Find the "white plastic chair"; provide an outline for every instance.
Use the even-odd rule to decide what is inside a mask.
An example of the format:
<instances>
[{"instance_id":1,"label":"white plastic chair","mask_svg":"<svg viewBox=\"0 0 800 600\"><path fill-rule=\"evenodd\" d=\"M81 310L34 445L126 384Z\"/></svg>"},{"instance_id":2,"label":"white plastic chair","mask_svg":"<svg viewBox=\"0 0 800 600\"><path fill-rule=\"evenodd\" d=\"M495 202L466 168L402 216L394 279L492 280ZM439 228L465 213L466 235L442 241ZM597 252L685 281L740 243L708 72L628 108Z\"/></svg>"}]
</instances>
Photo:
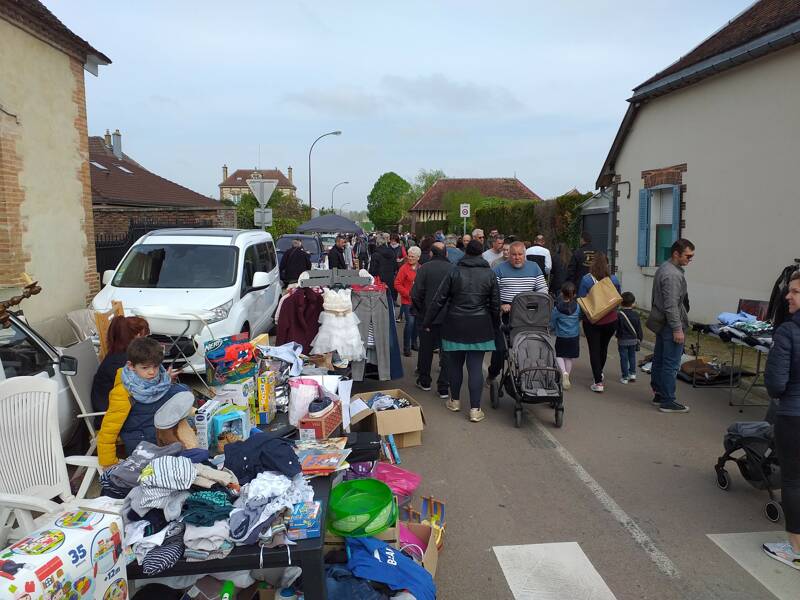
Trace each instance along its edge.
<instances>
[{"instance_id":1,"label":"white plastic chair","mask_svg":"<svg viewBox=\"0 0 800 600\"><path fill-rule=\"evenodd\" d=\"M70 488L67 465L87 467L86 477L90 477L99 468L97 458L85 456L65 458L60 438L57 409L58 391L56 382L38 377L13 377L0 383L0 548L5 547L9 537L16 539L25 535L36 527L34 513L52 513L65 508L52 500L59 498L65 503L75 500Z\"/></svg>"},{"instance_id":2,"label":"white plastic chair","mask_svg":"<svg viewBox=\"0 0 800 600\"><path fill-rule=\"evenodd\" d=\"M70 311L66 314L66 318L74 333L76 338L79 342L87 339L91 339L97 336L97 327L95 319L95 312L91 309L86 308Z\"/></svg>"}]
</instances>

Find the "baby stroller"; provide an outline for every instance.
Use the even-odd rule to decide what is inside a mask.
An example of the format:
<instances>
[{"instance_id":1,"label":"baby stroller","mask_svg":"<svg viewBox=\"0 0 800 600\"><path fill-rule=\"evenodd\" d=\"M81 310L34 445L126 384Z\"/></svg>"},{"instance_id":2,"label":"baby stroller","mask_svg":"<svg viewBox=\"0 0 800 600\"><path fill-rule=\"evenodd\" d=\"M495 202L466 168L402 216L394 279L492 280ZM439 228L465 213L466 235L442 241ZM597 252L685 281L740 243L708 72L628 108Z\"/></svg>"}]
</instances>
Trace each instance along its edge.
<instances>
[{"instance_id":1,"label":"baby stroller","mask_svg":"<svg viewBox=\"0 0 800 600\"><path fill-rule=\"evenodd\" d=\"M549 329L553 301L549 295L541 293L524 293L516 296L512 302L508 326L503 326L503 341L508 352L501 374L490 383L490 397L492 408L498 408L500 398L507 392L515 401L514 419L516 428L521 426L523 410L522 403L548 403L555 411L555 425L560 428L563 424L564 412L560 370L557 365L553 336Z\"/></svg>"},{"instance_id":2,"label":"baby stroller","mask_svg":"<svg viewBox=\"0 0 800 600\"><path fill-rule=\"evenodd\" d=\"M780 468L774 447L773 426L767 421L737 422L729 427L723 441L725 452L718 460L715 466L718 487L726 491L730 489L731 479L725 466L728 461L735 461L745 480L756 489L767 491L770 499L764 507L765 516L772 522L779 522L783 516L781 504L775 498L774 490L780 489ZM739 456L732 456L740 451Z\"/></svg>"}]
</instances>

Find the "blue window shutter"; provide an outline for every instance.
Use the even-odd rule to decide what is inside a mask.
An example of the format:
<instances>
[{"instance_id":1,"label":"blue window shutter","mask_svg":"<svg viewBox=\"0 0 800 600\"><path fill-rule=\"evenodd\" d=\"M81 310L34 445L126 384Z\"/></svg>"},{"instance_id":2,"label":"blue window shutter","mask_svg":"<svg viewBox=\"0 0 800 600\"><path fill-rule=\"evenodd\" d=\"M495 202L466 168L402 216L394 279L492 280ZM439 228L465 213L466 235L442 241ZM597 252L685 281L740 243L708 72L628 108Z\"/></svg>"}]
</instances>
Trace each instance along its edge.
<instances>
[{"instance_id":1,"label":"blue window shutter","mask_svg":"<svg viewBox=\"0 0 800 600\"><path fill-rule=\"evenodd\" d=\"M641 189L639 192L639 209L638 232L638 252L637 261L638 265L643 267L649 265L650 229L650 194L648 189Z\"/></svg>"},{"instance_id":2,"label":"blue window shutter","mask_svg":"<svg viewBox=\"0 0 800 600\"><path fill-rule=\"evenodd\" d=\"M672 187L672 240L673 242L677 241L680 235L680 222L681 210L680 206L681 202L681 193L680 186L677 185Z\"/></svg>"}]
</instances>

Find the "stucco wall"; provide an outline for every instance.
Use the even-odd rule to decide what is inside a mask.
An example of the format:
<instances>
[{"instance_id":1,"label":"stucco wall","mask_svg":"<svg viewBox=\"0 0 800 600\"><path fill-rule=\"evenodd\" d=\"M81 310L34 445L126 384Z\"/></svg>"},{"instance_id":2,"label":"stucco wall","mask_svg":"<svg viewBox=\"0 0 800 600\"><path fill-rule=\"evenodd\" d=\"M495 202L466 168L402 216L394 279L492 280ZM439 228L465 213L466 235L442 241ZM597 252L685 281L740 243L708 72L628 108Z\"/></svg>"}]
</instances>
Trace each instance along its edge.
<instances>
[{"instance_id":1,"label":"stucco wall","mask_svg":"<svg viewBox=\"0 0 800 600\"><path fill-rule=\"evenodd\" d=\"M798 239L798 178L800 145L800 49L795 46L643 105L616 163L616 173L631 183L631 198L626 200L627 186L620 186L617 265L624 289L633 291L640 305L650 307L651 270L637 267L638 192L643 186L641 171L687 163L682 182L686 185L683 235L697 245L696 259L686 270L691 302L691 320L711 323L719 312L735 310L739 298L767 299L780 270L800 255Z\"/></svg>"},{"instance_id":2,"label":"stucco wall","mask_svg":"<svg viewBox=\"0 0 800 600\"><path fill-rule=\"evenodd\" d=\"M4 151L3 160L15 160L5 175L23 192L18 212L22 239L10 241L20 246L24 261L24 270L41 284L43 293L24 302L22 306L29 320L47 337L58 344L71 337L63 314L70 310L86 306L86 298L91 292L95 275L92 224L88 170L88 151L85 112L83 72L79 62L0 18L0 73L2 77L0 104L4 110L15 115L17 123L13 155ZM17 292L12 277L0 282L0 296L7 297Z\"/></svg>"}]
</instances>

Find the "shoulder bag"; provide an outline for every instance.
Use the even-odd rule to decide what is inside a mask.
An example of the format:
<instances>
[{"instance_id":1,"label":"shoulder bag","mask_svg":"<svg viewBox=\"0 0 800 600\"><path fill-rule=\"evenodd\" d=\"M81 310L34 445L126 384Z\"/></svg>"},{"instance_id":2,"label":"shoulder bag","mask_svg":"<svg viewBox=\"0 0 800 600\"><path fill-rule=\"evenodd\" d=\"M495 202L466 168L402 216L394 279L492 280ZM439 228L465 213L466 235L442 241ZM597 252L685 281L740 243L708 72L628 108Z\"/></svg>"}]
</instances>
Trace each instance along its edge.
<instances>
[{"instance_id":1,"label":"shoulder bag","mask_svg":"<svg viewBox=\"0 0 800 600\"><path fill-rule=\"evenodd\" d=\"M621 305L622 299L610 277L606 277L598 281L593 277L594 284L586 296L582 298L578 298L577 302L589 321L594 324L610 313Z\"/></svg>"}]
</instances>

